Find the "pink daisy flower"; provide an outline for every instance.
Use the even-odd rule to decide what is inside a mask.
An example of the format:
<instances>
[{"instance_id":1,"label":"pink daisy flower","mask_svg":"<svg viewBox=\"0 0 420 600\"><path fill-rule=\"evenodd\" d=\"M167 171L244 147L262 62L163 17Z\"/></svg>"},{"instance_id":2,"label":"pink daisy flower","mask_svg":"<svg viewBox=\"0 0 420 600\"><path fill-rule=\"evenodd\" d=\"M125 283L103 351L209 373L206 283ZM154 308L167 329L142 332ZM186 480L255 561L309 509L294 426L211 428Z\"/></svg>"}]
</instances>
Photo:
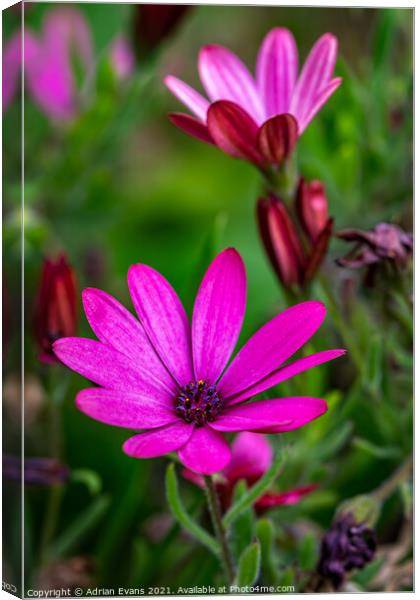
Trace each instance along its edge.
<instances>
[{"instance_id":1,"label":"pink daisy flower","mask_svg":"<svg viewBox=\"0 0 420 600\"><path fill-rule=\"evenodd\" d=\"M336 60L337 40L331 33L325 33L314 45L298 77L298 53L295 40L291 32L283 28L274 28L263 40L257 59L255 79L236 55L222 46L210 45L202 48L199 55L198 68L200 79L209 99L203 96L184 82L169 74L164 80L167 87L195 116L175 112L169 116L171 121L186 133L210 144L214 144L227 154L250 161L263 169L272 164L278 165L290 155L299 136L341 83L341 77L332 78Z\"/></svg>"},{"instance_id":2,"label":"pink daisy flower","mask_svg":"<svg viewBox=\"0 0 420 600\"><path fill-rule=\"evenodd\" d=\"M88 289L82 294L86 316L99 341L74 337L60 339L54 343L54 352L63 363L100 386L81 391L75 400L79 409L91 417L107 424L146 431L126 440L123 451L136 458L151 458L177 451L180 460L187 468L202 474L211 474L224 469L231 459L231 450L223 435L227 432L253 431L267 433L278 433L298 428L323 414L328 409L324 400L311 397L293 397L247 402L254 396L294 375L343 354L344 350L328 350L300 359L280 368L317 330L325 317L325 307L313 300L289 308L264 325L241 349L231 363L227 366L241 329L246 305L246 273L241 257L234 249L225 249L211 264L203 279L195 301L191 325L176 293L164 277L147 265L133 265L128 271L128 284L138 320L112 297L98 289Z\"/></svg>"},{"instance_id":3,"label":"pink daisy flower","mask_svg":"<svg viewBox=\"0 0 420 600\"><path fill-rule=\"evenodd\" d=\"M227 510L231 505L235 486L240 480L244 480L248 486L254 485L265 473L271 466L273 458L273 452L272 448L265 435L251 432L242 432L237 436L232 444L232 453L230 463L216 476L215 485L223 511ZM283 492L266 492L255 502L255 509L259 514L271 508L288 505L296 504L304 497L319 487L316 483L304 486ZM190 470L183 470L183 476L201 488L205 488L205 482L203 477Z\"/></svg>"}]
</instances>

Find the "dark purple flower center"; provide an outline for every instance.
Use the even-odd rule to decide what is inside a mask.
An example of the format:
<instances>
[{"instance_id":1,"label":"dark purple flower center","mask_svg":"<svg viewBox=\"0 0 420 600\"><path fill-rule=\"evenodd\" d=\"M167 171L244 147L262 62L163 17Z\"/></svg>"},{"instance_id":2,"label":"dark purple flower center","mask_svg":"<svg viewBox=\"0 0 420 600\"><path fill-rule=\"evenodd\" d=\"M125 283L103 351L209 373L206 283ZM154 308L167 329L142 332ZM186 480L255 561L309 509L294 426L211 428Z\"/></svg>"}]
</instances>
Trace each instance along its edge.
<instances>
[{"instance_id":1,"label":"dark purple flower center","mask_svg":"<svg viewBox=\"0 0 420 600\"><path fill-rule=\"evenodd\" d=\"M199 426L215 420L222 410L224 403L215 386L209 384L203 380L190 383L181 388L175 402L175 413L187 423L194 423Z\"/></svg>"}]
</instances>

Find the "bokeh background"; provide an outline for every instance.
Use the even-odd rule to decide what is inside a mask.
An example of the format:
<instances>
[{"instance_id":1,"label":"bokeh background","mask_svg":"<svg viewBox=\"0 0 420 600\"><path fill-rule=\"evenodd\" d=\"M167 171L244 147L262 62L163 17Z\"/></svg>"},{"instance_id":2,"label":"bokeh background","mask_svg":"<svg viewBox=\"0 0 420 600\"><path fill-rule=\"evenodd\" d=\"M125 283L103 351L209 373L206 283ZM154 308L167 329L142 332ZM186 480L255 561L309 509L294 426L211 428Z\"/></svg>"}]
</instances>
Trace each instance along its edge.
<instances>
[{"instance_id":1,"label":"bokeh background","mask_svg":"<svg viewBox=\"0 0 420 600\"><path fill-rule=\"evenodd\" d=\"M288 27L295 35L302 61L317 38L328 30L339 39L339 57L336 72L345 81L298 141L298 168L309 179L323 180L337 228L360 227L365 229L385 221L412 228L412 86L413 14L410 10L197 6L187 12L175 31L150 51L142 48L139 30L134 27L137 5L74 4L86 18L94 41L97 72L83 109L71 123L53 123L26 95L24 99L25 215L25 455L56 457L71 470L69 480L61 486L27 486L25 493L25 573L28 585L46 585L57 561L74 576L70 561L79 558L78 568L100 587L208 585L217 581L219 568L214 558L181 532L168 515L164 489L165 458L142 461L129 458L120 450L128 432L92 421L74 408L74 395L86 382L60 365L43 366L33 334L34 307L43 258L64 251L76 272L80 290L88 286L99 286L131 308L126 282L127 267L136 262L148 263L171 280L189 311L204 268L219 249L233 245L244 258L248 275L248 306L240 343L288 303L263 253L255 221L255 202L261 191L260 177L254 168L184 135L168 122L167 112L182 109L161 82L168 72L199 88L196 63L199 47L212 42L228 46L252 67L262 38L274 26ZM298 584L298 574L315 566L320 537L342 501L378 488L412 453L411 312L406 308L401 321L384 320L380 308L384 292L379 283L375 289L364 289L361 274L338 268L333 261L348 250L343 241L333 240L326 263L339 304L366 360L366 371L358 378L350 358L316 369L280 386L282 395L298 390L328 399L331 409L324 418L286 437L292 446L286 468L277 483L278 490L317 481L320 488L296 506L280 508L270 514L276 528L276 566L281 581ZM19 454L19 301L21 190L21 101L17 97L3 116L4 279L8 297L5 367L5 442L9 453ZM410 488L404 483L385 501L377 526L379 547L397 546L410 518ZM6 481L6 569L13 578L18 572L19 484ZM116 35L123 34L137 53L135 69L126 80L117 83L109 63L109 48ZM325 326L309 345L313 351L344 344L330 315ZM353 579L360 589L385 589L387 582L375 580L384 563L380 557ZM39 32L45 14L57 3L27 3L25 25ZM181 492L190 510L206 519L200 491L184 480ZM4 41L19 27L20 13L10 9L4 13ZM80 307L78 333L93 338ZM54 405L54 392L64 381L68 387L60 403ZM311 296L325 300L321 289L314 285ZM411 589L407 579L396 583L399 589ZM410 547L401 559L410 561Z\"/></svg>"}]
</instances>

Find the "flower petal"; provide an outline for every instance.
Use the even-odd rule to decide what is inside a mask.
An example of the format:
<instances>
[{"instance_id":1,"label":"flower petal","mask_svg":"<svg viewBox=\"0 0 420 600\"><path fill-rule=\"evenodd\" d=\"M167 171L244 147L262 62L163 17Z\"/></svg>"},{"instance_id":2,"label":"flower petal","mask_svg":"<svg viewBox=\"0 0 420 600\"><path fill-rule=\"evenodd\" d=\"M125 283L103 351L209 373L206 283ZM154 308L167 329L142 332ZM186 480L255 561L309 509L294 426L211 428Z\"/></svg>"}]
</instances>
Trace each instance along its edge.
<instances>
[{"instance_id":1,"label":"flower petal","mask_svg":"<svg viewBox=\"0 0 420 600\"><path fill-rule=\"evenodd\" d=\"M304 486L283 492L267 492L257 500L255 507L257 511L266 510L277 506L292 505L296 504L303 498L320 487L315 483Z\"/></svg>"},{"instance_id":2,"label":"flower petal","mask_svg":"<svg viewBox=\"0 0 420 600\"><path fill-rule=\"evenodd\" d=\"M324 400L310 397L287 397L253 402L225 410L222 415L209 425L214 429L223 432L246 431L254 431L264 433L278 433L299 428L325 413L328 407Z\"/></svg>"},{"instance_id":3,"label":"flower petal","mask_svg":"<svg viewBox=\"0 0 420 600\"><path fill-rule=\"evenodd\" d=\"M156 385L162 387L172 393L176 393L176 387L174 381L157 355L143 328L137 319L113 297L98 289L90 288L83 290L83 303L86 316L93 331L100 341L109 345L135 362L147 378L152 379Z\"/></svg>"},{"instance_id":4,"label":"flower petal","mask_svg":"<svg viewBox=\"0 0 420 600\"><path fill-rule=\"evenodd\" d=\"M178 455L183 465L195 472L206 475L210 475L223 469L229 461L231 457L231 452L228 444L222 435L205 426L201 427L195 428L193 434L183 447L178 451Z\"/></svg>"},{"instance_id":5,"label":"flower petal","mask_svg":"<svg viewBox=\"0 0 420 600\"><path fill-rule=\"evenodd\" d=\"M265 117L269 118L282 113L288 112L297 75L298 63L298 53L294 37L289 30L282 28L275 28L267 34L261 46L257 59L256 76L259 93L265 107Z\"/></svg>"},{"instance_id":6,"label":"flower petal","mask_svg":"<svg viewBox=\"0 0 420 600\"><path fill-rule=\"evenodd\" d=\"M326 87L322 89L316 97L313 102L310 110L302 120L301 120L299 125L301 134L308 125L313 118L319 111L329 98L342 83L342 78L338 77L333 79Z\"/></svg>"},{"instance_id":7,"label":"flower petal","mask_svg":"<svg viewBox=\"0 0 420 600\"><path fill-rule=\"evenodd\" d=\"M273 452L271 445L265 436L260 434L248 432L241 432L235 439L232 445L232 459L224 470L224 474L231 485L240 479L244 479L251 485L260 478L271 465Z\"/></svg>"},{"instance_id":8,"label":"flower petal","mask_svg":"<svg viewBox=\"0 0 420 600\"><path fill-rule=\"evenodd\" d=\"M198 66L201 81L210 99L214 102L220 100L228 100L236 103L248 112L258 123L264 121L264 110L256 86L255 82L248 69L236 55L224 47L216 45L209 45L200 50Z\"/></svg>"},{"instance_id":9,"label":"flower petal","mask_svg":"<svg viewBox=\"0 0 420 600\"><path fill-rule=\"evenodd\" d=\"M246 299L246 274L243 262L239 254L233 249L229 248L219 254L211 264L203 279L195 301L192 323L192 341L194 369L196 381L201 379L215 383L219 377L231 355L237 341L242 325L245 311Z\"/></svg>"},{"instance_id":10,"label":"flower petal","mask_svg":"<svg viewBox=\"0 0 420 600\"><path fill-rule=\"evenodd\" d=\"M185 385L193 380L193 373L191 356L190 329L186 313L175 291L165 278L152 268L145 265L138 264L130 267L128 274L128 284L135 309L146 332L156 351L167 368L181 386Z\"/></svg>"},{"instance_id":11,"label":"flower petal","mask_svg":"<svg viewBox=\"0 0 420 600\"><path fill-rule=\"evenodd\" d=\"M60 360L71 369L97 384L106 388L121 391L137 391L151 396L161 403L168 405L172 400L172 396L160 386L159 387L151 380L131 361L126 356L110 347L94 340L82 338L70 337L57 340L53 345L53 351Z\"/></svg>"},{"instance_id":12,"label":"flower petal","mask_svg":"<svg viewBox=\"0 0 420 600\"><path fill-rule=\"evenodd\" d=\"M99 388L89 388L79 392L76 398L76 405L83 412L92 418L107 424L122 427L137 429L160 427L179 420L174 412L151 397L139 393L116 391Z\"/></svg>"},{"instance_id":13,"label":"flower petal","mask_svg":"<svg viewBox=\"0 0 420 600\"><path fill-rule=\"evenodd\" d=\"M209 134L207 126L195 118L189 115L181 113L169 113L169 119L174 125L180 129L185 133L202 141L211 145L215 145L213 140Z\"/></svg>"},{"instance_id":14,"label":"flower petal","mask_svg":"<svg viewBox=\"0 0 420 600\"><path fill-rule=\"evenodd\" d=\"M341 356L347 352L343 349L333 349L319 352L299 359L281 368L274 371L262 380L232 398L227 399L229 406L236 404L254 396L300 373Z\"/></svg>"},{"instance_id":15,"label":"flower petal","mask_svg":"<svg viewBox=\"0 0 420 600\"><path fill-rule=\"evenodd\" d=\"M128 439L123 445L123 451L128 455L137 458L152 458L164 455L177 450L188 441L192 434L195 426L179 420L177 422L165 426L161 428L136 435Z\"/></svg>"},{"instance_id":16,"label":"flower petal","mask_svg":"<svg viewBox=\"0 0 420 600\"><path fill-rule=\"evenodd\" d=\"M209 109L207 117L208 130L215 144L223 151L233 157L251 161L257 165L263 164L263 159L257 147L257 142L258 126L248 113L235 103L228 101L219 101L212 104Z\"/></svg>"},{"instance_id":17,"label":"flower petal","mask_svg":"<svg viewBox=\"0 0 420 600\"><path fill-rule=\"evenodd\" d=\"M207 111L210 105L210 102L190 86L181 80L173 76L169 75L164 78L164 83L172 93L174 95L202 121L205 122L206 120Z\"/></svg>"},{"instance_id":18,"label":"flower petal","mask_svg":"<svg viewBox=\"0 0 420 600\"><path fill-rule=\"evenodd\" d=\"M271 118L260 127L257 138L257 144L260 152L267 162L275 165L279 165L287 159L292 153L298 138L298 125L296 119L290 114L282 114Z\"/></svg>"},{"instance_id":19,"label":"flower petal","mask_svg":"<svg viewBox=\"0 0 420 600\"><path fill-rule=\"evenodd\" d=\"M320 90L324 88L330 80L335 66L337 50L337 39L331 33L325 33L314 45L304 65L295 88L291 102L290 111L298 119L300 134L304 128L302 124L311 110L315 100L319 94Z\"/></svg>"},{"instance_id":20,"label":"flower petal","mask_svg":"<svg viewBox=\"0 0 420 600\"><path fill-rule=\"evenodd\" d=\"M315 332L319 327L324 319L326 312L324 305L317 301L307 301L288 308L259 329L238 353L221 379L220 388L223 397L227 398L242 391L259 382L276 369L299 349Z\"/></svg>"}]
</instances>

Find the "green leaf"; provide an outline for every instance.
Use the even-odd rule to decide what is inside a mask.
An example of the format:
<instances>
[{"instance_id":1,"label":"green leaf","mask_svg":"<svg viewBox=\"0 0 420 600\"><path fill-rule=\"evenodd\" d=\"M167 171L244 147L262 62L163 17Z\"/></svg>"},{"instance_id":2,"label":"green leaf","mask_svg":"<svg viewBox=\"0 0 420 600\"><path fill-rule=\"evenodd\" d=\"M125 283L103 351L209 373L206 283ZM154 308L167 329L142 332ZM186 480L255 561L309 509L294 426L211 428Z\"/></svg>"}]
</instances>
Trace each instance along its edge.
<instances>
[{"instance_id":1,"label":"green leaf","mask_svg":"<svg viewBox=\"0 0 420 600\"><path fill-rule=\"evenodd\" d=\"M245 549L240 558L239 562L237 580L238 587L252 586L258 578L260 569L261 559L261 551L259 542L255 542Z\"/></svg>"},{"instance_id":2,"label":"green leaf","mask_svg":"<svg viewBox=\"0 0 420 600\"><path fill-rule=\"evenodd\" d=\"M101 492L102 486L102 481L99 475L95 471L88 469L75 469L71 474L71 481L77 483L82 483L88 488L89 492L92 496L96 495Z\"/></svg>"},{"instance_id":3,"label":"green leaf","mask_svg":"<svg viewBox=\"0 0 420 600\"><path fill-rule=\"evenodd\" d=\"M254 515L253 514L252 507L250 507L242 513L235 522L232 527L231 534L231 545L235 557L239 557L247 546L251 543L253 536ZM240 480L235 487L233 499L234 503L239 500L247 493L247 485L244 480Z\"/></svg>"},{"instance_id":4,"label":"green leaf","mask_svg":"<svg viewBox=\"0 0 420 600\"><path fill-rule=\"evenodd\" d=\"M223 519L224 526L227 527L233 523L243 512L252 506L255 502L274 482L283 468L285 461L285 454L284 449L278 449L271 466L260 480L253 486L247 490L247 493L242 496L238 501L234 503L225 515Z\"/></svg>"},{"instance_id":5,"label":"green leaf","mask_svg":"<svg viewBox=\"0 0 420 600\"><path fill-rule=\"evenodd\" d=\"M367 440L359 437L355 437L352 441L352 445L370 454L376 458L381 459L395 458L401 455L401 451L397 446L384 447L378 446Z\"/></svg>"},{"instance_id":6,"label":"green leaf","mask_svg":"<svg viewBox=\"0 0 420 600\"><path fill-rule=\"evenodd\" d=\"M171 463L167 466L165 482L166 484L166 497L172 514L182 527L188 531L194 538L202 544L214 554L219 557L219 547L217 541L192 519L186 511L179 494L178 485L175 470L175 465Z\"/></svg>"},{"instance_id":7,"label":"green leaf","mask_svg":"<svg viewBox=\"0 0 420 600\"><path fill-rule=\"evenodd\" d=\"M48 551L48 557L55 558L74 551L80 545L82 541L98 524L104 516L110 505L111 499L108 495L102 495L94 500L85 511L78 515L68 528L61 534L51 546Z\"/></svg>"},{"instance_id":8,"label":"green leaf","mask_svg":"<svg viewBox=\"0 0 420 600\"><path fill-rule=\"evenodd\" d=\"M276 576L276 570L272 559L273 555L274 528L273 524L269 519L261 518L256 525L256 534L260 543L261 551L261 566L264 578L268 583L274 583Z\"/></svg>"},{"instance_id":9,"label":"green leaf","mask_svg":"<svg viewBox=\"0 0 420 600\"><path fill-rule=\"evenodd\" d=\"M305 571L309 571L313 569L317 561L318 556L317 555L318 545L316 537L312 532L309 532L300 540L298 550L299 560L301 569Z\"/></svg>"}]
</instances>

